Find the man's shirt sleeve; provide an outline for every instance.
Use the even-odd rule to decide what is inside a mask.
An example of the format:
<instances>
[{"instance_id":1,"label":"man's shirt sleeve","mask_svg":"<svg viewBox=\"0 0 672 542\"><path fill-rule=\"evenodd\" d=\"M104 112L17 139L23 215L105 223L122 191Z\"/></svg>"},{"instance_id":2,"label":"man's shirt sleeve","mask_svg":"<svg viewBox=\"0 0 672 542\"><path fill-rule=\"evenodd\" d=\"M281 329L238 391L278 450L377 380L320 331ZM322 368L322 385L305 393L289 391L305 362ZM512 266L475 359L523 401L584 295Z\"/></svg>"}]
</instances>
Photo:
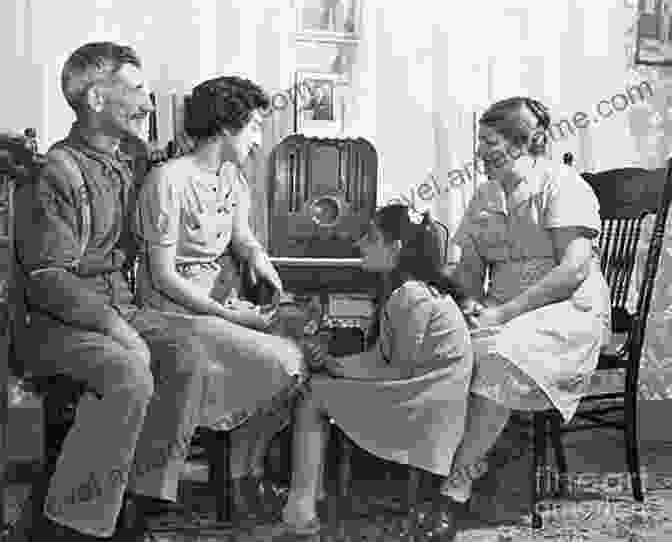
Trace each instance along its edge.
<instances>
[{"instance_id":1,"label":"man's shirt sleeve","mask_svg":"<svg viewBox=\"0 0 672 542\"><path fill-rule=\"evenodd\" d=\"M118 315L107 303L104 297L87 288L86 283L74 273L79 263L82 247L82 198L87 196L83 190L74 187L85 185L75 178L82 175L78 165L63 150L53 149L47 154L47 163L42 169L34 186L21 188L24 194L17 199L16 228L16 245L19 262L27 276L26 284L30 309L45 312L77 327L104 332Z\"/></svg>"}]
</instances>

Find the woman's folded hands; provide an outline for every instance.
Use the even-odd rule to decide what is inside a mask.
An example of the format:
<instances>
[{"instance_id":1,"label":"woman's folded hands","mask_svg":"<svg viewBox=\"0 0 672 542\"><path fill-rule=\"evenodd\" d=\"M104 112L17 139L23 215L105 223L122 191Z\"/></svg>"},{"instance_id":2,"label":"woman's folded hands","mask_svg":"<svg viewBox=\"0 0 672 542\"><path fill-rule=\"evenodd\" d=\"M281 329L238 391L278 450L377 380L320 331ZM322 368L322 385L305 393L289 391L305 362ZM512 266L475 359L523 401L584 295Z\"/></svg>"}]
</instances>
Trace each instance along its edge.
<instances>
[{"instance_id":1,"label":"woman's folded hands","mask_svg":"<svg viewBox=\"0 0 672 542\"><path fill-rule=\"evenodd\" d=\"M485 330L489 328L495 328L505 324L511 319L506 310L507 305L487 306L473 298L468 298L460 304L460 307L470 330L474 332L478 330Z\"/></svg>"},{"instance_id":2,"label":"woman's folded hands","mask_svg":"<svg viewBox=\"0 0 672 542\"><path fill-rule=\"evenodd\" d=\"M271 305L265 306L260 306L239 298L232 298L225 301L223 306L234 313L236 322L242 325L261 331L265 331L277 324L278 313L275 306Z\"/></svg>"},{"instance_id":3,"label":"woman's folded hands","mask_svg":"<svg viewBox=\"0 0 672 542\"><path fill-rule=\"evenodd\" d=\"M306 339L301 342L307 364L311 371L315 373L325 373L333 377L342 378L353 377L350 370L346 370L345 366L340 359L327 353L325 347L317 340Z\"/></svg>"},{"instance_id":4,"label":"woman's folded hands","mask_svg":"<svg viewBox=\"0 0 672 542\"><path fill-rule=\"evenodd\" d=\"M460 308L469 328L474 329L481 327L478 318L485 309L485 306L475 299L473 298L467 298L460 304Z\"/></svg>"},{"instance_id":5,"label":"woman's folded hands","mask_svg":"<svg viewBox=\"0 0 672 542\"><path fill-rule=\"evenodd\" d=\"M324 372L331 363L334 358L327 353L321 343L315 338L310 338L306 337L300 341L301 346L304 353L304 358L307 365L311 372Z\"/></svg>"}]
</instances>

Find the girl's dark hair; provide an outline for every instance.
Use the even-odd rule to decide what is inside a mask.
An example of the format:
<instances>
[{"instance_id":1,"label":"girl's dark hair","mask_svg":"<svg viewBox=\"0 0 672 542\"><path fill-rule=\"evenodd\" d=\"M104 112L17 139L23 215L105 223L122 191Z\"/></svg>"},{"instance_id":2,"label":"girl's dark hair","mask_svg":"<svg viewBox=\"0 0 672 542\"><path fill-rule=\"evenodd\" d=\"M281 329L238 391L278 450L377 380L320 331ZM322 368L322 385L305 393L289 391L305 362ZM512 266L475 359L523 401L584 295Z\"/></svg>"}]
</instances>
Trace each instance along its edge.
<instances>
[{"instance_id":1,"label":"girl's dark hair","mask_svg":"<svg viewBox=\"0 0 672 542\"><path fill-rule=\"evenodd\" d=\"M382 306L392 291L409 279L414 279L435 287L442 295L450 295L459 305L466 297L455 281L448 277L444 271L446 261L449 236L446 226L432 219L429 212L424 213L419 223L411 219L411 215L417 213L405 205L401 204L390 204L378 210L375 215L373 221L383 236L386 243L401 241L402 246L397 267L390 274L390 281L378 302ZM371 334L372 341L378 337L380 322L375 320Z\"/></svg>"},{"instance_id":2,"label":"girl's dark hair","mask_svg":"<svg viewBox=\"0 0 672 542\"><path fill-rule=\"evenodd\" d=\"M214 78L203 82L194 88L191 95L186 102L184 128L187 135L196 140L208 139L221 134L222 129L226 128L235 134L241 130L249 121L254 110L267 110L270 105L270 99L261 87L249 80L234 76Z\"/></svg>"},{"instance_id":3,"label":"girl's dark hair","mask_svg":"<svg viewBox=\"0 0 672 542\"><path fill-rule=\"evenodd\" d=\"M489 126L499 133L514 145L527 148L532 156L539 156L547 153L549 140L549 131L551 120L548 108L540 102L532 98L516 96L499 101L489 107L480 118L480 123Z\"/></svg>"}]
</instances>

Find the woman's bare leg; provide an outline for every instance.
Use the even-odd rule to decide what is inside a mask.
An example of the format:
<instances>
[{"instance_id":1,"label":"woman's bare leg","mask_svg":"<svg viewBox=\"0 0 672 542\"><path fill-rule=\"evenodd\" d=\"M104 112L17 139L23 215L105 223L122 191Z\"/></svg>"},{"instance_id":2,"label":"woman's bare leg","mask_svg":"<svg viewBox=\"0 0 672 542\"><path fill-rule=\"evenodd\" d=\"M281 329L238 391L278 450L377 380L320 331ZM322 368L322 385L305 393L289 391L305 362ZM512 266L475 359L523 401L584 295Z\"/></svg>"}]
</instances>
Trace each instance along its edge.
<instances>
[{"instance_id":1,"label":"woman's bare leg","mask_svg":"<svg viewBox=\"0 0 672 542\"><path fill-rule=\"evenodd\" d=\"M319 402L309 391L297 404L295 413L292 461L292 482L287 504L283 512L283 518L287 523L296 524L304 524L316 518L316 502L318 495L318 486L321 482L327 433L326 418Z\"/></svg>"}]
</instances>

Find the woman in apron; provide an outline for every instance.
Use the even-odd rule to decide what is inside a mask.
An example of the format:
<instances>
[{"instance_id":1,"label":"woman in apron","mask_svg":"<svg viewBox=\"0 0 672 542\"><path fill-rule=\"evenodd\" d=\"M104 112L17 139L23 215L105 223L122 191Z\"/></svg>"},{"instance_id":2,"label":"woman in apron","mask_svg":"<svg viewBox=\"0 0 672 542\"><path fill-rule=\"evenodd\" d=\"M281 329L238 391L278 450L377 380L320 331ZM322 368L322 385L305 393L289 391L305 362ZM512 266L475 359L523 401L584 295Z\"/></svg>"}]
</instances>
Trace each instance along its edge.
<instances>
[{"instance_id":1,"label":"woman in apron","mask_svg":"<svg viewBox=\"0 0 672 542\"><path fill-rule=\"evenodd\" d=\"M468 319L471 324L475 363L471 392L485 408L483 415L473 417L474 434L485 435L495 426L503 426L512 410L532 411L556 408L567 422L571 420L597 365L600 349L610 338L610 292L600 269L598 240L601 225L598 201L590 186L570 167L546 158L550 126L549 114L542 104L529 98L515 97L495 103L482 115L479 125L479 152L488 180L477 189L454 239L461 248L461 260L453 277L471 299ZM443 483L443 492L461 501L470 497L472 477L452 476ZM457 462L466 467L482 459L480 446L457 456Z\"/></svg>"}]
</instances>

